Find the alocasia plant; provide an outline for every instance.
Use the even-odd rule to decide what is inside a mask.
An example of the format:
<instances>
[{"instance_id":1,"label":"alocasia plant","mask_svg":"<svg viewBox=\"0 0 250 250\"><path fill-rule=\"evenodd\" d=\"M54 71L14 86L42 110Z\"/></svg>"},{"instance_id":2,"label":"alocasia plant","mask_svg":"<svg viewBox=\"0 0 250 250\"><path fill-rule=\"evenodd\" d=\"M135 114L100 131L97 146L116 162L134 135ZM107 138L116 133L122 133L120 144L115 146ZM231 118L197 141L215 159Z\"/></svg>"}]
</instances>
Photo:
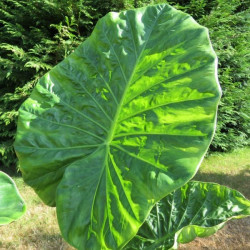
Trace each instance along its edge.
<instances>
[{"instance_id":1,"label":"alocasia plant","mask_svg":"<svg viewBox=\"0 0 250 250\"><path fill-rule=\"evenodd\" d=\"M0 172L0 225L4 225L9 223L20 218L25 212L26 210L26 206L21 196L20 195L14 182L9 176L1 171Z\"/></svg>"},{"instance_id":2,"label":"alocasia plant","mask_svg":"<svg viewBox=\"0 0 250 250\"><path fill-rule=\"evenodd\" d=\"M176 249L179 243L186 243L192 241L196 236L203 237L209 236L224 226L227 220L234 219L243 218L250 215L250 201L246 200L243 195L236 191L221 185L213 183L196 182L192 181L167 196L157 203L156 204L140 229L136 237L131 240L125 248L129 250L150 249Z\"/></svg>"},{"instance_id":3,"label":"alocasia plant","mask_svg":"<svg viewBox=\"0 0 250 250\"><path fill-rule=\"evenodd\" d=\"M57 214L60 228L63 236L70 244L80 249L121 249L134 237L155 204L171 192L181 187L194 176L207 149L214 133L216 118L216 112L221 92L217 79L217 59L210 42L207 29L199 25L188 15L174 9L168 5L162 4L144 8L109 14L99 20L91 36L63 61L42 77L29 98L24 102L19 111L18 130L15 145L24 179L37 193L46 204L57 207Z\"/></svg>"}]
</instances>

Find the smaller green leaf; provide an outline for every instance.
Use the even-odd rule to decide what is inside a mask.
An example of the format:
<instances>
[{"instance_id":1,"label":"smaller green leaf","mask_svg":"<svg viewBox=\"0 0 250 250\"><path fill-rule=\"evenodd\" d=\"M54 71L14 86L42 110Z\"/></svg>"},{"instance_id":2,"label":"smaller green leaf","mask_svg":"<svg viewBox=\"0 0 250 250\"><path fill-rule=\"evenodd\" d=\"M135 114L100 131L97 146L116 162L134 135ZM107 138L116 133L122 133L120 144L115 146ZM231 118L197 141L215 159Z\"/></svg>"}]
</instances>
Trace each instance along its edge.
<instances>
[{"instance_id":1,"label":"smaller green leaf","mask_svg":"<svg viewBox=\"0 0 250 250\"><path fill-rule=\"evenodd\" d=\"M231 219L239 219L250 215L250 201L245 198L242 194L237 191L218 184L199 182L190 182L167 196L155 205L151 212L135 237L128 244L124 249L144 249L177 249L179 243L187 243L193 240L197 237L203 237L210 236L223 227L226 222Z\"/></svg>"},{"instance_id":2,"label":"smaller green leaf","mask_svg":"<svg viewBox=\"0 0 250 250\"><path fill-rule=\"evenodd\" d=\"M20 218L25 212L26 210L26 206L21 196L20 195L14 182L8 175L0 171L0 225L4 225L9 223Z\"/></svg>"}]
</instances>

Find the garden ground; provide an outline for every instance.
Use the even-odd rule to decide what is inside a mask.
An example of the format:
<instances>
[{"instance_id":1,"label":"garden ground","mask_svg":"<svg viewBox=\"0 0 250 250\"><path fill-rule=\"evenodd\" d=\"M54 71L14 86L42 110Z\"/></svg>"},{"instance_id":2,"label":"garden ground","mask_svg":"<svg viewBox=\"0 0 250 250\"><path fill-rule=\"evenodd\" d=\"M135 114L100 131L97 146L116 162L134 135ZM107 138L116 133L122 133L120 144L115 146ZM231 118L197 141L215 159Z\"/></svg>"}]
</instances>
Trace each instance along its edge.
<instances>
[{"instance_id":1,"label":"garden ground","mask_svg":"<svg viewBox=\"0 0 250 250\"><path fill-rule=\"evenodd\" d=\"M27 212L21 219L9 225L0 227L0 249L27 250L72 250L73 248L68 245L61 237L57 223L55 208L51 208L44 205L31 188L24 184L21 177L14 177L20 192L27 204ZM204 160L200 169L195 178L195 180L214 182L219 183L238 190L250 200L250 148L246 148L229 154L215 154L210 156ZM244 219L232 221L226 224L224 228L208 238L198 238L189 244L181 245L179 249L200 250L206 249L213 250L245 250L250 249L250 217Z\"/></svg>"}]
</instances>

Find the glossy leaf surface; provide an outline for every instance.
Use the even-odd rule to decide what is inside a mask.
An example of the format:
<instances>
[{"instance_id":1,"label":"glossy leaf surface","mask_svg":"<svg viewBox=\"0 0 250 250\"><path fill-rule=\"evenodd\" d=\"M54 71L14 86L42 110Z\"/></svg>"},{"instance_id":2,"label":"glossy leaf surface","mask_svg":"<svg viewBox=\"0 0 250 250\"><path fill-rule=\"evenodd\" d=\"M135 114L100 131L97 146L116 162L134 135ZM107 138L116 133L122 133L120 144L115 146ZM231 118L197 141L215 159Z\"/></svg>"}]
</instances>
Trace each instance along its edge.
<instances>
[{"instance_id":1,"label":"glossy leaf surface","mask_svg":"<svg viewBox=\"0 0 250 250\"><path fill-rule=\"evenodd\" d=\"M4 225L9 223L20 218L25 212L26 208L26 206L18 191L16 186L13 180L6 174L0 171L0 225Z\"/></svg>"},{"instance_id":2,"label":"glossy leaf surface","mask_svg":"<svg viewBox=\"0 0 250 250\"><path fill-rule=\"evenodd\" d=\"M122 247L135 235L154 204L168 194L188 181L195 173L208 147L214 132L216 113L220 92L216 74L216 57L209 41L207 29L199 25L189 16L166 5L158 5L140 9L108 14L98 22L91 36L61 63L54 68L39 81L31 96L21 107L15 146L25 181L32 186L45 203L57 206L58 221L64 238L75 247L82 249L117 249Z\"/></svg>"},{"instance_id":3,"label":"glossy leaf surface","mask_svg":"<svg viewBox=\"0 0 250 250\"><path fill-rule=\"evenodd\" d=\"M236 191L221 185L212 183L196 182L189 182L189 183L170 194L157 203L140 229L137 236L132 239L125 248L126 249L144 250L149 249L176 249L179 243L187 243L191 241L196 237L205 237L211 235L223 227L226 222L231 219L239 219L250 215L250 201L246 199L243 195Z\"/></svg>"}]
</instances>

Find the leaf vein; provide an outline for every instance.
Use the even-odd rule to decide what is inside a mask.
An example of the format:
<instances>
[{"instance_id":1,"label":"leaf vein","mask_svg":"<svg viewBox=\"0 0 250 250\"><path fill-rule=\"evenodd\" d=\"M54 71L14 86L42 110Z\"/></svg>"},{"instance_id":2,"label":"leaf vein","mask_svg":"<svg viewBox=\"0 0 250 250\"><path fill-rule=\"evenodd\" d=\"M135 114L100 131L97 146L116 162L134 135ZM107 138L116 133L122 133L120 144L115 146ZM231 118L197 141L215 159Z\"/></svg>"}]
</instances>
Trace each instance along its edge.
<instances>
[{"instance_id":1,"label":"leaf vein","mask_svg":"<svg viewBox=\"0 0 250 250\"><path fill-rule=\"evenodd\" d=\"M126 19L131 31L131 35L133 43L135 55L136 55L136 60L138 57L137 50L136 49L135 40L132 28L130 21L127 15L126 14Z\"/></svg>"},{"instance_id":2,"label":"leaf vein","mask_svg":"<svg viewBox=\"0 0 250 250\"><path fill-rule=\"evenodd\" d=\"M181 103L189 102L190 101L203 100L211 98L210 95L209 97L201 98L190 99L186 99L174 101L164 103L149 107L150 108L139 110L139 111L132 114L118 121L121 122L135 116L144 112L146 112L154 109L157 108L172 104Z\"/></svg>"},{"instance_id":3,"label":"leaf vein","mask_svg":"<svg viewBox=\"0 0 250 250\"><path fill-rule=\"evenodd\" d=\"M84 54L84 58L82 55L82 57L87 60L87 61L91 66L95 68L96 71L103 81L110 92L116 104L118 105L118 101L115 96L111 88L108 83L105 79L103 75L101 74L97 68L97 66L93 64L91 60L89 60L89 58L85 55L87 54ZM85 49L84 52L85 53Z\"/></svg>"},{"instance_id":4,"label":"leaf vein","mask_svg":"<svg viewBox=\"0 0 250 250\"><path fill-rule=\"evenodd\" d=\"M84 148L97 147L102 145L104 144L95 144L91 145L85 145L70 147L58 148L52 147L54 148L43 147L45 148L38 147L22 146L15 146L15 148L26 148L40 150L66 150L71 149Z\"/></svg>"},{"instance_id":5,"label":"leaf vein","mask_svg":"<svg viewBox=\"0 0 250 250\"><path fill-rule=\"evenodd\" d=\"M119 168L113 158L114 157L110 157L111 161L113 165L114 170L118 178L124 192L124 193L129 205L130 205L130 208L133 213L135 219L138 219L135 213L134 212L133 208L128 197L123 184L118 173L117 172L116 168L120 169ZM110 156L111 156L111 155L109 152Z\"/></svg>"},{"instance_id":6,"label":"leaf vein","mask_svg":"<svg viewBox=\"0 0 250 250\"><path fill-rule=\"evenodd\" d=\"M162 168L156 165L155 165L152 163L140 157L139 157L136 155L128 151L122 147L115 144L110 144L113 146L119 149L130 156L140 161L144 161L143 162L148 164L154 167L155 168L157 168L163 170Z\"/></svg>"},{"instance_id":7,"label":"leaf vein","mask_svg":"<svg viewBox=\"0 0 250 250\"><path fill-rule=\"evenodd\" d=\"M61 126L67 127L81 131L88 134L101 140L104 141L104 139L88 131L74 126L67 124L55 122L54 121L42 118L39 116L38 116L31 112L25 111L26 112L31 114L35 116L37 116L35 117L39 119L37 120L40 120L48 122Z\"/></svg>"},{"instance_id":8,"label":"leaf vein","mask_svg":"<svg viewBox=\"0 0 250 250\"><path fill-rule=\"evenodd\" d=\"M203 137L207 135L193 135L189 134L191 135L183 134L175 134L163 133L159 133L149 132L151 133L143 132L138 132L134 133L129 133L119 134L113 137L116 138L128 136L139 135L139 136L142 135L161 135L165 136L163 135L168 136L182 136L186 137L184 136L193 137Z\"/></svg>"},{"instance_id":9,"label":"leaf vein","mask_svg":"<svg viewBox=\"0 0 250 250\"><path fill-rule=\"evenodd\" d=\"M149 86L149 87L144 89L136 95L131 98L126 102L123 104L125 105L129 103L133 100L135 99L142 94L154 87L162 83L168 83L176 79L178 79L184 75L187 74L194 72L198 69L199 69L205 66L206 65L201 65L197 67L183 73L167 78L158 82L153 85Z\"/></svg>"}]
</instances>

